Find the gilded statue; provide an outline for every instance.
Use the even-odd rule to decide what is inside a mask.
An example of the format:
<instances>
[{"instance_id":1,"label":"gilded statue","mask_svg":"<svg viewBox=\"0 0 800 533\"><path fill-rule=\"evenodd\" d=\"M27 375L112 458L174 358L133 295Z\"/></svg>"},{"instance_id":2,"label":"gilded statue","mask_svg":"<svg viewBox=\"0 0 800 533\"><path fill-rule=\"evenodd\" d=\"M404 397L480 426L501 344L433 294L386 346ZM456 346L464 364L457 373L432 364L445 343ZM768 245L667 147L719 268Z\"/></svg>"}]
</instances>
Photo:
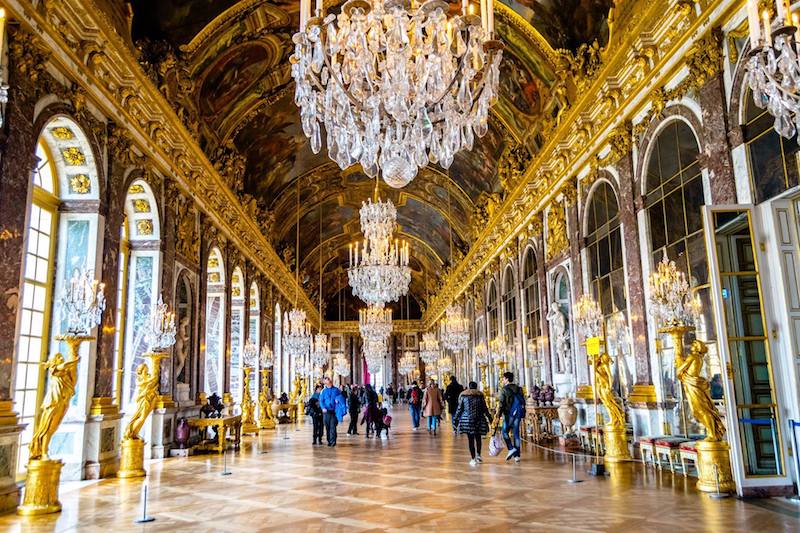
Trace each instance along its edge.
<instances>
[{"instance_id":1,"label":"gilded statue","mask_svg":"<svg viewBox=\"0 0 800 533\"><path fill-rule=\"evenodd\" d=\"M547 230L546 253L547 261L562 254L569 247L569 241L567 236L566 217L565 208L562 202L554 202L548 212L547 217Z\"/></svg>"},{"instance_id":2,"label":"gilded statue","mask_svg":"<svg viewBox=\"0 0 800 533\"><path fill-rule=\"evenodd\" d=\"M710 384L701 374L707 349L706 345L701 340L694 340L687 356L676 356L676 375L683 384L684 391L693 415L700 424L705 427L707 434L705 441L722 441L725 429L718 411L710 395Z\"/></svg>"},{"instance_id":3,"label":"gilded statue","mask_svg":"<svg viewBox=\"0 0 800 533\"><path fill-rule=\"evenodd\" d=\"M609 416L609 425L622 428L625 424L625 413L613 388L613 376L610 357L607 353L603 352L594 357L595 379L595 385L598 397L605 406Z\"/></svg>"},{"instance_id":4,"label":"gilded statue","mask_svg":"<svg viewBox=\"0 0 800 533\"><path fill-rule=\"evenodd\" d=\"M176 378L180 378L188 358L189 348L189 317L184 315L180 320L177 330L174 348L174 353L176 357L176 361L174 374ZM184 377L183 383L189 380Z\"/></svg>"},{"instance_id":5,"label":"gilded statue","mask_svg":"<svg viewBox=\"0 0 800 533\"><path fill-rule=\"evenodd\" d=\"M142 362L137 369L137 389L135 399L136 406L135 411L123 433L123 439L139 439L139 433L145 422L155 406L158 397L160 377L158 371L151 373L147 364Z\"/></svg>"},{"instance_id":6,"label":"gilded statue","mask_svg":"<svg viewBox=\"0 0 800 533\"><path fill-rule=\"evenodd\" d=\"M75 391L77 376L77 368L80 359L76 357L66 361L61 353L56 353L44 364L49 373L48 386L46 394L42 404L41 414L30 444L30 459L46 459L51 438L57 430L68 408L69 403Z\"/></svg>"}]
</instances>

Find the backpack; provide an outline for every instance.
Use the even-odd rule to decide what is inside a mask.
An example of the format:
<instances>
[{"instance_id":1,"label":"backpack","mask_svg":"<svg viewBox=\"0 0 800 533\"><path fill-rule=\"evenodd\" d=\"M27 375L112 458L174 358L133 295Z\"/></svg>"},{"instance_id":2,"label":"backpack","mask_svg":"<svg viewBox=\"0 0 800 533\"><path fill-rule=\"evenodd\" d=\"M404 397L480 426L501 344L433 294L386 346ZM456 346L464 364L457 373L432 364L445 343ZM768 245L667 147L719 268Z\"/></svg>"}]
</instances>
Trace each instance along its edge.
<instances>
[{"instance_id":1,"label":"backpack","mask_svg":"<svg viewBox=\"0 0 800 533\"><path fill-rule=\"evenodd\" d=\"M520 389L514 394L512 401L509 411L509 416L516 418L524 418L526 415L526 405L525 399Z\"/></svg>"},{"instance_id":2,"label":"backpack","mask_svg":"<svg viewBox=\"0 0 800 533\"><path fill-rule=\"evenodd\" d=\"M415 405L416 405L420 403L419 393L419 389L418 388L414 388L411 392L411 403Z\"/></svg>"}]
</instances>

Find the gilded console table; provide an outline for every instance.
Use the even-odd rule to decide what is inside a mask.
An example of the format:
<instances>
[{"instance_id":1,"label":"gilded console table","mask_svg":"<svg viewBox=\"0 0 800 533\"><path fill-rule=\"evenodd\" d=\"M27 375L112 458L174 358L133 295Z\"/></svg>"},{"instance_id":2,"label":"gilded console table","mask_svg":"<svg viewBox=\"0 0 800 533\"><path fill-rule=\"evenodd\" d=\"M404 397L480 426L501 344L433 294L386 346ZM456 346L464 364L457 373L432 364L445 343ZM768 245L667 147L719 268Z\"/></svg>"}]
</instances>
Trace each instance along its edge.
<instances>
[{"instance_id":1,"label":"gilded console table","mask_svg":"<svg viewBox=\"0 0 800 533\"><path fill-rule=\"evenodd\" d=\"M242 423L241 422L241 415L218 418L191 418L187 420L190 426L199 430L201 436L201 440L194 448L200 450L216 451L218 453L223 453L226 448L226 438L229 431L233 439L234 449L238 449L240 444ZM215 428L217 435L216 440L212 439L204 439L206 431L210 427Z\"/></svg>"}]
</instances>

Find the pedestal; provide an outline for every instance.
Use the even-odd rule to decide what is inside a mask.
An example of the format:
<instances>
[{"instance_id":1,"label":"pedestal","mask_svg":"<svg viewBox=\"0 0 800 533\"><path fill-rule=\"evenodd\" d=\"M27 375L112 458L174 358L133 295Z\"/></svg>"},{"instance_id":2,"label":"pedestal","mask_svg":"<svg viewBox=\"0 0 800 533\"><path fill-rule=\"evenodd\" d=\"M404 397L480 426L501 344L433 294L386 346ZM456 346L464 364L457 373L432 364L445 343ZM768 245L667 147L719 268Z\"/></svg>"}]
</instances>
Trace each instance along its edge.
<instances>
[{"instance_id":1,"label":"pedestal","mask_svg":"<svg viewBox=\"0 0 800 533\"><path fill-rule=\"evenodd\" d=\"M607 463L613 463L625 461L632 459L629 452L627 441L626 428L608 424L604 426L604 434L605 452L604 461Z\"/></svg>"},{"instance_id":2,"label":"pedestal","mask_svg":"<svg viewBox=\"0 0 800 533\"><path fill-rule=\"evenodd\" d=\"M144 469L144 441L140 439L126 439L122 441L121 449L120 468L117 474L117 478L133 478L146 476L146 472Z\"/></svg>"},{"instance_id":3,"label":"pedestal","mask_svg":"<svg viewBox=\"0 0 800 533\"><path fill-rule=\"evenodd\" d=\"M717 492L717 475L719 480L719 493L735 492L736 488L732 475L730 461L729 446L726 441L703 441L698 442L696 448L698 456L697 462L698 480L696 487L699 491L713 493Z\"/></svg>"},{"instance_id":4,"label":"pedestal","mask_svg":"<svg viewBox=\"0 0 800 533\"><path fill-rule=\"evenodd\" d=\"M61 511L61 504L58 500L58 490L63 462L56 460L49 460L30 460L27 466L27 474L22 505L18 507L17 514L27 516L55 513Z\"/></svg>"}]
</instances>

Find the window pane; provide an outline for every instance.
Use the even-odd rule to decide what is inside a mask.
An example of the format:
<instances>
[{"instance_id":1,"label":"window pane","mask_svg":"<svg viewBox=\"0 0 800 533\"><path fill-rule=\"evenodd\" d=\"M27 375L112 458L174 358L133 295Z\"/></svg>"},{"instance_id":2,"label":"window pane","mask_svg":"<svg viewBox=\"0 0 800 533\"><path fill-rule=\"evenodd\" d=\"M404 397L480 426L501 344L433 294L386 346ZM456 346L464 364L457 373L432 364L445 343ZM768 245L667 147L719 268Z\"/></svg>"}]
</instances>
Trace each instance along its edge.
<instances>
[{"instance_id":1,"label":"window pane","mask_svg":"<svg viewBox=\"0 0 800 533\"><path fill-rule=\"evenodd\" d=\"M652 249L656 250L666 245L666 228L664 219L663 204L664 203L659 200L648 209Z\"/></svg>"},{"instance_id":2,"label":"window pane","mask_svg":"<svg viewBox=\"0 0 800 533\"><path fill-rule=\"evenodd\" d=\"M685 207L685 211L687 226L687 234L691 234L702 229L702 208L704 201L703 187L701 178L699 176L686 184L684 188Z\"/></svg>"},{"instance_id":3,"label":"window pane","mask_svg":"<svg viewBox=\"0 0 800 533\"><path fill-rule=\"evenodd\" d=\"M683 201L681 189L677 189L665 197L664 201L665 209L667 236L668 242L673 243L675 240L683 238L686 234L685 230Z\"/></svg>"},{"instance_id":4,"label":"window pane","mask_svg":"<svg viewBox=\"0 0 800 533\"><path fill-rule=\"evenodd\" d=\"M662 179L665 181L674 176L678 173L679 167L678 148L677 143L676 126L679 121L673 121L659 136L657 139Z\"/></svg>"}]
</instances>

